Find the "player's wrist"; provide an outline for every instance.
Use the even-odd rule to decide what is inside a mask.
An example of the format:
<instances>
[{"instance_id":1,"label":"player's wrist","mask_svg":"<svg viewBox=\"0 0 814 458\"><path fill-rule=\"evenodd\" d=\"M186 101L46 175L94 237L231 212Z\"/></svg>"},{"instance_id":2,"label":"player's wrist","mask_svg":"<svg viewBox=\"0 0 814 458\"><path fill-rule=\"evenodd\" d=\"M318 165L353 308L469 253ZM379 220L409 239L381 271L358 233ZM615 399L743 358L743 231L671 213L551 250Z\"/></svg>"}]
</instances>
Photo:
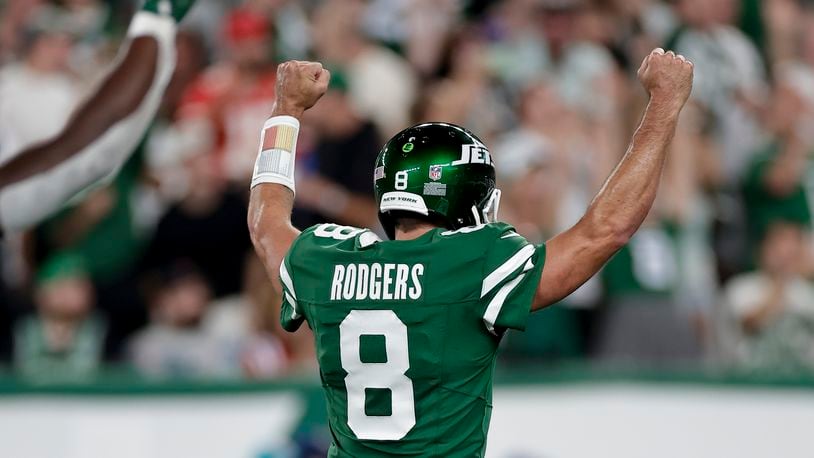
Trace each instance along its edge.
<instances>
[{"instance_id":1,"label":"player's wrist","mask_svg":"<svg viewBox=\"0 0 814 458\"><path fill-rule=\"evenodd\" d=\"M281 98L276 100L273 106L271 115L272 117L283 116L289 116L298 120L302 118L305 108L304 108L295 102L288 100Z\"/></svg>"},{"instance_id":2,"label":"player's wrist","mask_svg":"<svg viewBox=\"0 0 814 458\"><path fill-rule=\"evenodd\" d=\"M288 188L295 194L295 183L294 176L296 157L296 145L300 124L297 118L288 114L273 115L265 122L261 132L259 149L253 173L251 184L252 188L260 184L278 184Z\"/></svg>"},{"instance_id":3,"label":"player's wrist","mask_svg":"<svg viewBox=\"0 0 814 458\"><path fill-rule=\"evenodd\" d=\"M647 112L651 114L655 114L659 117L666 120L673 120L677 121L684 104L682 101L672 96L657 92L651 93L649 102L647 108Z\"/></svg>"}]
</instances>

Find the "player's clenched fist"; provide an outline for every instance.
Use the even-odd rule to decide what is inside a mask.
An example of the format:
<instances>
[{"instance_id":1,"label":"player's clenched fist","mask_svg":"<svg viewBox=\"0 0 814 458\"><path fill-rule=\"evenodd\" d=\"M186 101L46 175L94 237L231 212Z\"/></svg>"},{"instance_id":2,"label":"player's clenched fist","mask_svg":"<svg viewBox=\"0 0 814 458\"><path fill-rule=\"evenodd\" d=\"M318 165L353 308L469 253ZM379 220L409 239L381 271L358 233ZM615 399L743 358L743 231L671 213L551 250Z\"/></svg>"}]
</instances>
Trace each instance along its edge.
<instances>
[{"instance_id":1,"label":"player's clenched fist","mask_svg":"<svg viewBox=\"0 0 814 458\"><path fill-rule=\"evenodd\" d=\"M693 64L681 55L677 55L670 51L666 52L658 47L645 58L638 72L639 79L651 98L660 102L670 102L673 108L680 110L686 102L691 92L693 81Z\"/></svg>"},{"instance_id":2,"label":"player's clenched fist","mask_svg":"<svg viewBox=\"0 0 814 458\"><path fill-rule=\"evenodd\" d=\"M330 78L330 72L323 68L322 64L317 62L299 61L292 60L280 64L277 69L276 94L276 102L277 106L290 114L297 116L314 105L326 92Z\"/></svg>"}]
</instances>

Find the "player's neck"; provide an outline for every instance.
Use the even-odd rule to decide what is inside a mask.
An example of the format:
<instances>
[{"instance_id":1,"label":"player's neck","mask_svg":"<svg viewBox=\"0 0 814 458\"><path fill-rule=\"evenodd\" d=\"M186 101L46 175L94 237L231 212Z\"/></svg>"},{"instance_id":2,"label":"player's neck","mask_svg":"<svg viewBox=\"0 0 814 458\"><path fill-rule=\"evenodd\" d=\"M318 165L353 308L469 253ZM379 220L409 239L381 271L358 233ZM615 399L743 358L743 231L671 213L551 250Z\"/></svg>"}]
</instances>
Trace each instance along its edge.
<instances>
[{"instance_id":1,"label":"player's neck","mask_svg":"<svg viewBox=\"0 0 814 458\"><path fill-rule=\"evenodd\" d=\"M413 220L401 223L396 227L394 240L412 240L417 238L438 227L428 222Z\"/></svg>"}]
</instances>

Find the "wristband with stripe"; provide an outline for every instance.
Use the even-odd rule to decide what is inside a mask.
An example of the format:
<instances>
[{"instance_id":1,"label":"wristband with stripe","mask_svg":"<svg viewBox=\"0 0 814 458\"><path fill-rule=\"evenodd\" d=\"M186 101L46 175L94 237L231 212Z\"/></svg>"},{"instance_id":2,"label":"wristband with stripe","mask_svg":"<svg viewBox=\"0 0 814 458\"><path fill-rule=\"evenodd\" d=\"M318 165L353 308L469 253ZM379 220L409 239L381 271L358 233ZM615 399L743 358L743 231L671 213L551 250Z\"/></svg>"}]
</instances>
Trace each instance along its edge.
<instances>
[{"instance_id":1,"label":"wristband with stripe","mask_svg":"<svg viewBox=\"0 0 814 458\"><path fill-rule=\"evenodd\" d=\"M251 188L264 183L271 183L283 185L295 192L295 184L294 175L297 139L300 123L296 118L289 116L275 116L266 121L261 132L259 152L255 165L251 184Z\"/></svg>"}]
</instances>

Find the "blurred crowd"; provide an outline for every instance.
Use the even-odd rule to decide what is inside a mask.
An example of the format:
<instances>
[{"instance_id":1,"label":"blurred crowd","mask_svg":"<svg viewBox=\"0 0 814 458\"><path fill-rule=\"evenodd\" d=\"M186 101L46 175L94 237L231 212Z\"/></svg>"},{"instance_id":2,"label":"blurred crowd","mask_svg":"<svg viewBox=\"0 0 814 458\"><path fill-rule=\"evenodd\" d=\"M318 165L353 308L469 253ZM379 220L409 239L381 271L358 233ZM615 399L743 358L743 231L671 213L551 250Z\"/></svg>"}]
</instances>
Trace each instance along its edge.
<instances>
[{"instance_id":1,"label":"blurred crowd","mask_svg":"<svg viewBox=\"0 0 814 458\"><path fill-rule=\"evenodd\" d=\"M135 155L111 186L94 190L30 233L7 235L0 249L0 361L27 378L43 381L87 381L107 365L122 365L150 378L269 378L314 371L313 343L307 329L291 335L281 331L270 285L250 246L246 224L247 195L260 130L273 102L276 63L290 59L321 60L334 74L327 96L305 116L299 144L296 225L302 228L324 221L380 229L372 194L373 162L383 142L395 132L420 121L446 121L466 126L484 140L494 155L503 196L500 215L531 241L542 242L575 223L625 150L647 98L635 80L639 62L655 46L670 47L696 63L695 91L682 117L656 205L640 231L601 273L565 301L532 317L527 331L506 336L503 365L581 361L663 367L697 367L797 373L814 369L814 248L810 191L814 186L814 0L199 0L177 36L178 64L158 118ZM55 134L110 64L136 4L111 0L5 0L0 13L0 161L4 144L27 145Z\"/></svg>"}]
</instances>

